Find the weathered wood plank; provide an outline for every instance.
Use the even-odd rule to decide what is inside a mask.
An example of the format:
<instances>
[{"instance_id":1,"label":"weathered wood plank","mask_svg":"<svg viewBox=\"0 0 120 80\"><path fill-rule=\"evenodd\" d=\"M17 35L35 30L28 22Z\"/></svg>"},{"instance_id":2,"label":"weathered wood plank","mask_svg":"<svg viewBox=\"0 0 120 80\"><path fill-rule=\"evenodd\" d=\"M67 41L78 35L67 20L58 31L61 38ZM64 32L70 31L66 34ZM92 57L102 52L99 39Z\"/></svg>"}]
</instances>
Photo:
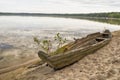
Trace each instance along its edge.
<instances>
[{"instance_id":1,"label":"weathered wood plank","mask_svg":"<svg viewBox=\"0 0 120 80\"><path fill-rule=\"evenodd\" d=\"M70 43L72 44L68 43L70 44L64 46L65 47L67 46L68 48L68 45L70 46L68 50L67 51L60 54L55 55L51 56L48 55L41 51L38 53L39 56L42 60L47 62L49 66L50 64L50 66L55 69L59 69L66 66L71 64L81 59L85 56L89 54L94 53L95 51L109 43L109 42L111 39L111 33L107 31L106 31L104 35L99 33L96 33L88 35L86 38L78 39L77 41Z\"/></svg>"}]
</instances>

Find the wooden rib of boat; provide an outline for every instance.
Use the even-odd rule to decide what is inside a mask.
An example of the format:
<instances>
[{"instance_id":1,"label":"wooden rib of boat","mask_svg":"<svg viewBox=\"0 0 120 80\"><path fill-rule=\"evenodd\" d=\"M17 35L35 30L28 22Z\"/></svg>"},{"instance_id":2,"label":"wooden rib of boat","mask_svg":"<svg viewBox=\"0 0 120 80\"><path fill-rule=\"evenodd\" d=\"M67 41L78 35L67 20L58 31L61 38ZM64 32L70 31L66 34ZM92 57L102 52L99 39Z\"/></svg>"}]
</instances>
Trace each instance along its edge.
<instances>
[{"instance_id":1,"label":"wooden rib of boat","mask_svg":"<svg viewBox=\"0 0 120 80\"><path fill-rule=\"evenodd\" d=\"M43 61L47 62L48 65L56 70L59 69L63 68L64 67L74 63L78 61L87 55L93 53L97 50L104 46L110 42L112 35L111 37L111 32L108 30L106 30L102 33L99 32L88 35L88 36L81 39L77 39L73 42L66 45L61 48L64 48L59 50L62 50L60 54L53 55L51 56L42 51L40 51L39 50L38 55Z\"/></svg>"}]
</instances>

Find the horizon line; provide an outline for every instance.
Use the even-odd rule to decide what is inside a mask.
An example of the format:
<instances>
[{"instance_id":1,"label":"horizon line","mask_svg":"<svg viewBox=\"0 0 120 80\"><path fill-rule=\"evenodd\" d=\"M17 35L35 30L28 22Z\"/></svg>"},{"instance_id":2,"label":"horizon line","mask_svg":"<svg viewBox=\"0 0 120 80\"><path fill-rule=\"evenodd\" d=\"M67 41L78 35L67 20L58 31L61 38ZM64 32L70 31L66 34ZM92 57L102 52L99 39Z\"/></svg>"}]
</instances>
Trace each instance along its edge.
<instances>
[{"instance_id":1,"label":"horizon line","mask_svg":"<svg viewBox=\"0 0 120 80\"><path fill-rule=\"evenodd\" d=\"M21 14L19 13L24 14L89 14L102 13L120 13L120 10L119 12L115 11L110 11L112 12L96 12L84 13L49 13L37 12L0 12L1 13L10 13L13 14L11 13L16 14Z\"/></svg>"}]
</instances>

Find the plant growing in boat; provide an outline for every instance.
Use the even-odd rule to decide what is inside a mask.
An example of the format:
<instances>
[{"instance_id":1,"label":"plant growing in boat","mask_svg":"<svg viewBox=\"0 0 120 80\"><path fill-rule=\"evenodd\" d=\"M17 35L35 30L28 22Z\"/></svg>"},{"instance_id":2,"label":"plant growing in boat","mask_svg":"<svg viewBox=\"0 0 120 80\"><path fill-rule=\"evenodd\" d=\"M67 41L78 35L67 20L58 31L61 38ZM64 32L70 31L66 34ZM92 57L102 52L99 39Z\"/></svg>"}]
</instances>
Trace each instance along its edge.
<instances>
[{"instance_id":1,"label":"plant growing in boat","mask_svg":"<svg viewBox=\"0 0 120 80\"><path fill-rule=\"evenodd\" d=\"M50 53L52 48L52 44L50 40L44 40L40 41L37 37L34 37L34 42L36 42L40 48L42 48L46 53Z\"/></svg>"},{"instance_id":2,"label":"plant growing in boat","mask_svg":"<svg viewBox=\"0 0 120 80\"><path fill-rule=\"evenodd\" d=\"M54 38L54 39L57 43L58 44L57 47L56 51L53 53L53 55L65 52L65 47L67 46L62 46L67 42L66 38L64 38L59 34L61 33L57 33Z\"/></svg>"},{"instance_id":3,"label":"plant growing in boat","mask_svg":"<svg viewBox=\"0 0 120 80\"><path fill-rule=\"evenodd\" d=\"M61 33L57 33L54 38L54 40L58 43L57 48L58 50L61 46L62 47L63 44L65 44L67 40L65 39L67 38L63 38L60 34Z\"/></svg>"},{"instance_id":4,"label":"plant growing in boat","mask_svg":"<svg viewBox=\"0 0 120 80\"><path fill-rule=\"evenodd\" d=\"M55 54L59 53L63 51L63 48L60 48L64 45L62 44L65 44L67 40L66 41L66 37L65 39L59 34L61 33L57 33L54 38L55 42L57 42L58 46L57 44L57 48L55 52L51 52L52 50L51 49L53 48L52 41L50 40L41 40L43 41L40 40L36 37L33 38L35 43L37 43L37 45L41 48L47 53L50 54L48 53Z\"/></svg>"}]
</instances>

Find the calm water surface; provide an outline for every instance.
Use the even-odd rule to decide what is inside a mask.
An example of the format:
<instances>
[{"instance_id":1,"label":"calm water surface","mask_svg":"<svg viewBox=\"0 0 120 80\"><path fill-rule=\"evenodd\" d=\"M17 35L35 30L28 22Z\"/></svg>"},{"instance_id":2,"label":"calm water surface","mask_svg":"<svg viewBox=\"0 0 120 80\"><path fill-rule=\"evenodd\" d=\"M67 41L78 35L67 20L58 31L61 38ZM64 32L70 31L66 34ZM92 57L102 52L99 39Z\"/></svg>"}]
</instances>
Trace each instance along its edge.
<instances>
[{"instance_id":1,"label":"calm water surface","mask_svg":"<svg viewBox=\"0 0 120 80\"><path fill-rule=\"evenodd\" d=\"M37 46L36 45L33 40L33 36L36 36L40 38L41 39L47 38L48 39L52 39L56 33L60 32L62 36L68 38L66 39L70 41L74 38L79 38L84 36L90 33L96 32L99 31L103 31L104 29L108 29L112 31L119 30L120 30L120 26L118 25L112 25L104 23L102 23L91 21L79 19L62 18L44 17L29 17L11 16L0 16L0 68L2 68L14 65L14 64L18 64L25 61L30 60L37 57L38 58L37 52L38 52ZM54 45L53 49L55 49L55 43L53 43Z\"/></svg>"},{"instance_id":2,"label":"calm water surface","mask_svg":"<svg viewBox=\"0 0 120 80\"><path fill-rule=\"evenodd\" d=\"M7 33L14 33L18 34L16 33L22 34L26 32L30 32L25 34L34 34L38 32L36 31L41 31L41 32L45 30L49 30L50 32L55 31L53 32L62 31L64 32L69 31L77 32L86 33L98 31L101 31L105 29L110 29L111 31L120 30L120 25L113 25L105 23L101 23L92 21L77 19L64 18L60 18L46 17L28 17L12 16L0 16L0 32Z\"/></svg>"}]
</instances>

